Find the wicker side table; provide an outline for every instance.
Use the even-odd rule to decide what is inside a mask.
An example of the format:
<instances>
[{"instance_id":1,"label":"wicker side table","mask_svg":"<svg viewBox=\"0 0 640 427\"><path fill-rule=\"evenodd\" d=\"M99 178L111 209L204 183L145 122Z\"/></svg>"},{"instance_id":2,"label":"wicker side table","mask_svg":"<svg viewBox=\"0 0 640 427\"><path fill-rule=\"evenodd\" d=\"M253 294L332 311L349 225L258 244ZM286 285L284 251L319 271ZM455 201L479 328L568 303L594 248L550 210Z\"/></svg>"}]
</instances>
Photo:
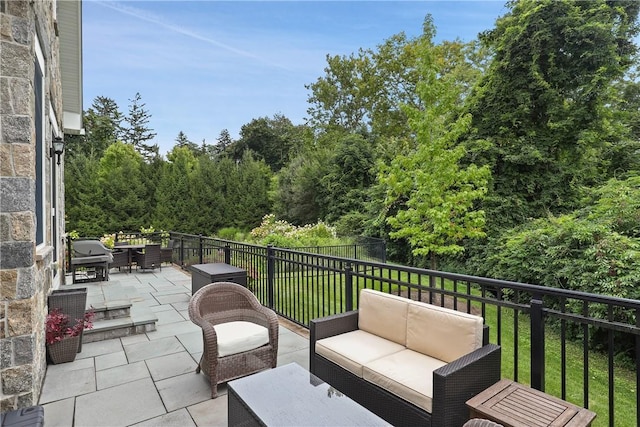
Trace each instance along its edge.
<instances>
[{"instance_id":1,"label":"wicker side table","mask_svg":"<svg viewBox=\"0 0 640 427\"><path fill-rule=\"evenodd\" d=\"M501 424L506 427L523 427L544 426L589 427L596 416L593 412L531 388L507 379L503 379L466 402L470 410L470 418L478 418L487 419Z\"/></svg>"}]
</instances>

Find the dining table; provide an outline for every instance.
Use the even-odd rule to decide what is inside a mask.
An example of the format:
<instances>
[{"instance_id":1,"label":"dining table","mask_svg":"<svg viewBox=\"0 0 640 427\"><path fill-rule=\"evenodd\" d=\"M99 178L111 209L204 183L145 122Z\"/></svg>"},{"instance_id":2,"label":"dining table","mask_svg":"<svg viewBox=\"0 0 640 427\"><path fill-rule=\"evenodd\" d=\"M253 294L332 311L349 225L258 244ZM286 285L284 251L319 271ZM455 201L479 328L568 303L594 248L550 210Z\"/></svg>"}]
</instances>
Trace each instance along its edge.
<instances>
[{"instance_id":1,"label":"dining table","mask_svg":"<svg viewBox=\"0 0 640 427\"><path fill-rule=\"evenodd\" d=\"M113 250L126 250L128 253L128 261L129 273L132 273L133 255L134 251L141 250L139 249L144 249L146 245L144 244L119 244L114 246Z\"/></svg>"}]
</instances>

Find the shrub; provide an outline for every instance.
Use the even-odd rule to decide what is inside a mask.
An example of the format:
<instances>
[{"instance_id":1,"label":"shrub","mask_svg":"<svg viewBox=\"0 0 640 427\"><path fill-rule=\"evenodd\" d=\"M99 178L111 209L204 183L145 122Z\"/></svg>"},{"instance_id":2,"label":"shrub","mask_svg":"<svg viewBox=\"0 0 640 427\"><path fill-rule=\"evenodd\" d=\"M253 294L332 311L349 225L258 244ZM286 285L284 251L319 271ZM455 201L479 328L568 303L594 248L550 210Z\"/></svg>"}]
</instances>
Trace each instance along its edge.
<instances>
[{"instance_id":1,"label":"shrub","mask_svg":"<svg viewBox=\"0 0 640 427\"><path fill-rule=\"evenodd\" d=\"M274 214L264 216L261 225L253 229L250 234L253 241L265 245L272 245L285 248L315 246L324 246L340 244L334 228L321 221L315 224L310 224L300 227L298 227L282 220L277 220Z\"/></svg>"},{"instance_id":2,"label":"shrub","mask_svg":"<svg viewBox=\"0 0 640 427\"><path fill-rule=\"evenodd\" d=\"M46 318L46 344L52 344L61 341L66 338L78 336L85 329L90 329L94 326L92 322L95 314L93 310L90 310L85 313L83 319L77 319L73 326L69 326L69 316L63 313L60 309L56 308L49 313Z\"/></svg>"}]
</instances>

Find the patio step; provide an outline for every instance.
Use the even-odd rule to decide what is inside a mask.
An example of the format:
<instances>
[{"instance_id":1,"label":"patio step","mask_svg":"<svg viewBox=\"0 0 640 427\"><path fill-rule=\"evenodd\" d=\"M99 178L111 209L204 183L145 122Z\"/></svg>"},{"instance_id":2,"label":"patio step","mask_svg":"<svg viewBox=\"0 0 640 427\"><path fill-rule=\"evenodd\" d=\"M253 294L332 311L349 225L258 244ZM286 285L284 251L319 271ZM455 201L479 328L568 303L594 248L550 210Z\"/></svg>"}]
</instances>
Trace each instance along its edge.
<instances>
[{"instance_id":1,"label":"patio step","mask_svg":"<svg viewBox=\"0 0 640 427\"><path fill-rule=\"evenodd\" d=\"M134 286L124 285L115 280L70 285L64 288L75 288L82 287L87 288L87 309L93 308L95 314L93 322L93 328L84 330L82 342L87 343L140 334L156 330L157 315L143 304L137 304L144 301Z\"/></svg>"},{"instance_id":2,"label":"patio step","mask_svg":"<svg viewBox=\"0 0 640 427\"><path fill-rule=\"evenodd\" d=\"M157 315L147 307L130 306L128 315L119 317L94 320L92 329L85 329L82 342L87 343L117 338L154 331L156 330Z\"/></svg>"},{"instance_id":3,"label":"patio step","mask_svg":"<svg viewBox=\"0 0 640 427\"><path fill-rule=\"evenodd\" d=\"M95 314L94 318L94 322L128 317L130 316L131 302L126 300L117 300L115 301L107 301L90 304L93 309Z\"/></svg>"}]
</instances>

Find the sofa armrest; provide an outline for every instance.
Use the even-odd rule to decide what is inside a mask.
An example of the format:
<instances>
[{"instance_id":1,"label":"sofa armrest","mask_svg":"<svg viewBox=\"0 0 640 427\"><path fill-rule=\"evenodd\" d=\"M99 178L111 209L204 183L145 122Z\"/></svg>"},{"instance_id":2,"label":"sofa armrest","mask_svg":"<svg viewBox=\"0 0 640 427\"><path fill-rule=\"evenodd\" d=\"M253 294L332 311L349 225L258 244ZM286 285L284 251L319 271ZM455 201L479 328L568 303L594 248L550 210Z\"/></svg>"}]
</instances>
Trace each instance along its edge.
<instances>
[{"instance_id":1,"label":"sofa armrest","mask_svg":"<svg viewBox=\"0 0 640 427\"><path fill-rule=\"evenodd\" d=\"M437 426L459 426L465 423L468 419L469 410L466 406L466 401L500 380L501 376L501 347L494 344L488 344L479 349L447 364L433 372L433 394L432 425Z\"/></svg>"},{"instance_id":2,"label":"sofa armrest","mask_svg":"<svg viewBox=\"0 0 640 427\"><path fill-rule=\"evenodd\" d=\"M358 310L347 312L310 320L309 324L310 340L309 344L310 358L310 372L314 373L315 369L315 345L316 341L333 336L348 332L353 331L358 329Z\"/></svg>"}]
</instances>

